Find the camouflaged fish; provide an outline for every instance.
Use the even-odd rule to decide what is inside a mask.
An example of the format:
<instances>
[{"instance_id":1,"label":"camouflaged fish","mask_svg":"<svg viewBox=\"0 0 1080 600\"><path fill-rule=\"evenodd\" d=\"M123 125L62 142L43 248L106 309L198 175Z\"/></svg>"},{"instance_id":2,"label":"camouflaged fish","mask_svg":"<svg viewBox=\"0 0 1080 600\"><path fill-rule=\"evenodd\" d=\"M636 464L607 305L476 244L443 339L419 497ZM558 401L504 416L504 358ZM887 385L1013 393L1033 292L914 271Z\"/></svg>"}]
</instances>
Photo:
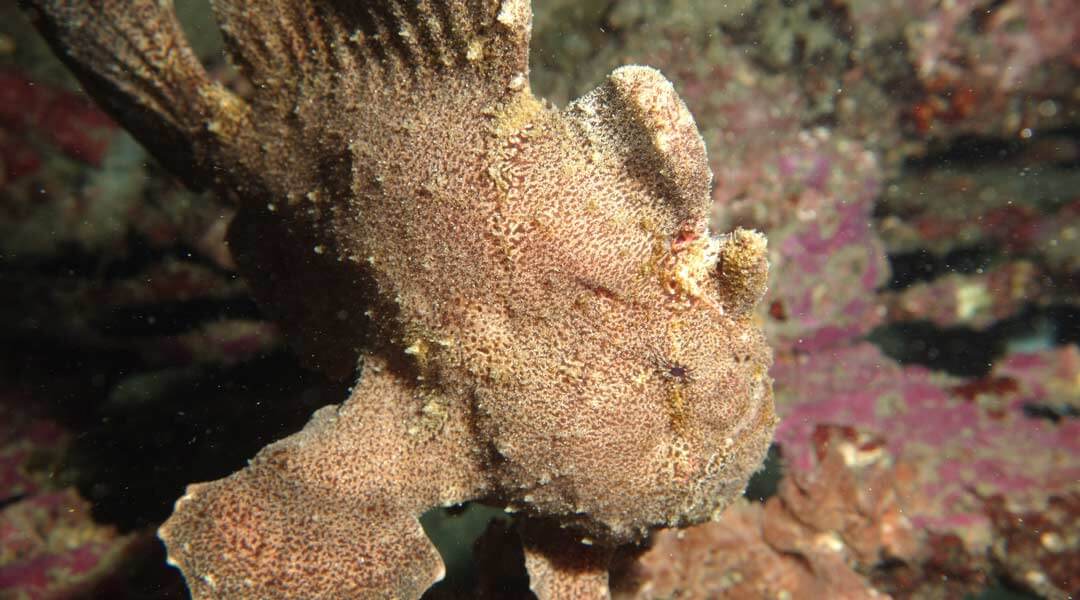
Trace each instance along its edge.
<instances>
[{"instance_id":1,"label":"camouflaged fish","mask_svg":"<svg viewBox=\"0 0 1080 600\"><path fill-rule=\"evenodd\" d=\"M33 0L38 25L94 95L166 165L192 186L210 188L240 208L229 237L243 274L268 312L279 320L298 352L314 367L345 377L361 364L359 378L344 404L320 409L303 430L262 450L245 469L219 481L191 485L159 532L196 598L417 598L444 573L442 563L416 518L431 507L478 501L517 511L533 588L541 598L607 597L607 560L615 547L640 540L653 529L707 521L739 495L766 452L776 421L768 372L772 356L751 312L764 292L767 273L765 239L744 229L716 237L707 230L711 179L703 143L690 114L667 80L654 69L627 65L562 110L532 95L527 72L532 9L526 0L213 0L213 7L231 58L254 90L242 98L208 76L187 45L168 0Z\"/></svg>"}]
</instances>

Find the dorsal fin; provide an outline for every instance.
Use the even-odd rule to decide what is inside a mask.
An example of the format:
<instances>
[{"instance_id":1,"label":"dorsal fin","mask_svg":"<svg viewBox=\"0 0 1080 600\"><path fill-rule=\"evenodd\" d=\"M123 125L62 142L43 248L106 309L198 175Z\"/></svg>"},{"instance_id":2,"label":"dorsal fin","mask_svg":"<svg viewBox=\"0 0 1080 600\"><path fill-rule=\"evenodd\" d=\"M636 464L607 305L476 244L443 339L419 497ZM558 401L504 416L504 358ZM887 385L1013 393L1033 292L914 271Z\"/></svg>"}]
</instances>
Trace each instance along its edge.
<instances>
[{"instance_id":1,"label":"dorsal fin","mask_svg":"<svg viewBox=\"0 0 1080 600\"><path fill-rule=\"evenodd\" d=\"M568 116L585 126L593 138L600 140L606 151L615 155L629 167L630 172L645 180L675 210L678 221L703 222L708 213L712 174L708 164L705 145L691 114L668 80L658 70L640 66L627 66L614 70L602 85L572 103L567 109Z\"/></svg>"},{"instance_id":2,"label":"dorsal fin","mask_svg":"<svg viewBox=\"0 0 1080 600\"><path fill-rule=\"evenodd\" d=\"M269 192L247 189L268 179L251 175L272 170L309 173L316 168L296 146L325 138L330 145L342 141L320 127L340 124L328 117L348 108L379 106L374 93L392 91L411 93L428 83L434 89L450 80L476 96L491 95L491 87L521 91L527 84L531 7L529 0L211 0L231 56L257 88L242 100L209 77L193 53L174 14L172 0L22 0L34 13L36 24L95 97L165 164L195 188L213 183L226 195L259 196ZM298 127L287 115L311 106L320 107ZM267 158L273 148L292 157L285 169ZM287 138L290 131L306 130L306 139Z\"/></svg>"},{"instance_id":3,"label":"dorsal fin","mask_svg":"<svg viewBox=\"0 0 1080 600\"><path fill-rule=\"evenodd\" d=\"M210 78L187 42L170 0L23 0L34 23L88 91L167 167L195 189L205 188L236 152L235 144L242 143L234 133L250 128L248 111L243 101Z\"/></svg>"},{"instance_id":4,"label":"dorsal fin","mask_svg":"<svg viewBox=\"0 0 1080 600\"><path fill-rule=\"evenodd\" d=\"M306 82L335 75L374 79L377 83L422 80L441 71L456 69L479 69L485 76L508 79L528 71L528 41L531 30L531 8L529 0L213 0L214 9L234 60L241 65L255 84L279 88L283 82Z\"/></svg>"}]
</instances>

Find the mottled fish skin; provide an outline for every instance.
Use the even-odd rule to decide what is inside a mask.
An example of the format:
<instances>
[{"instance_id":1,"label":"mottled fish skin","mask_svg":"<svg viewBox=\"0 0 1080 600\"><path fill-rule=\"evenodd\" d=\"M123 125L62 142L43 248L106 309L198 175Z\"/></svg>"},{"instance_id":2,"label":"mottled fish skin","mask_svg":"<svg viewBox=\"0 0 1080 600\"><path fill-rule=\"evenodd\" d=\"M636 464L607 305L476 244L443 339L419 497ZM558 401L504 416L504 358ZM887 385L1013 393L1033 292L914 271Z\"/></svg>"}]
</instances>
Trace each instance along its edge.
<instances>
[{"instance_id":1,"label":"mottled fish skin","mask_svg":"<svg viewBox=\"0 0 1080 600\"><path fill-rule=\"evenodd\" d=\"M504 504L545 527L523 527L534 590L542 597L605 597L607 548L639 540L654 528L709 520L739 495L762 460L775 428L768 347L751 311L766 290L765 238L745 229L714 237L707 229L711 178L703 142L688 110L664 76L648 67L626 66L561 111L532 95L527 78L531 9L527 0L414 1L216 0L212 3L231 56L256 89L241 99L210 79L189 50L166 0L33 0L39 27L95 95L169 167L193 186L210 187L240 207L229 238L243 274L310 364L345 377L362 361L361 379L344 405L319 410L304 430L263 449L248 467L220 481L191 485L159 532L196 598L299 598L417 597L442 574L441 562L415 520L427 508L477 499ZM572 568L558 555L583 541L599 549Z\"/></svg>"}]
</instances>

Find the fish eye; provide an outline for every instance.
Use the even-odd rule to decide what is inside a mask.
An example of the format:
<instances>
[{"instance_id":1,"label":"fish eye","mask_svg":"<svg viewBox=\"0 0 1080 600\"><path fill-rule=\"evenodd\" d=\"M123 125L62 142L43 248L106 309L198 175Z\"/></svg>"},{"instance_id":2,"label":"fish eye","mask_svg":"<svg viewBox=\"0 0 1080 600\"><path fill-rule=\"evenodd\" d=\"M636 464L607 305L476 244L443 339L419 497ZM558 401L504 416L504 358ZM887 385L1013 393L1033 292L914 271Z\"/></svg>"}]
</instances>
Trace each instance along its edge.
<instances>
[{"instance_id":1,"label":"fish eye","mask_svg":"<svg viewBox=\"0 0 1080 600\"><path fill-rule=\"evenodd\" d=\"M652 360L655 366L656 372L665 379L683 384L689 383L694 380L692 367L668 359L658 353L653 355Z\"/></svg>"}]
</instances>

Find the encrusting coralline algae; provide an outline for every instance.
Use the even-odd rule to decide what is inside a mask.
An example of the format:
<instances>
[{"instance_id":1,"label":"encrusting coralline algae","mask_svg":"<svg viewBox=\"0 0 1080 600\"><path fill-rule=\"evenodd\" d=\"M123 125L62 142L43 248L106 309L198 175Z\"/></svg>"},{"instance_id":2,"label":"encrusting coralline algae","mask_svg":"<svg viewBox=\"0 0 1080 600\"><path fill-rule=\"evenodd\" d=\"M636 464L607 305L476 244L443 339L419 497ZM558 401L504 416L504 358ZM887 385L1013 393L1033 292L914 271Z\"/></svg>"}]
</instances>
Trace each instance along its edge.
<instances>
[{"instance_id":1,"label":"encrusting coralline algae","mask_svg":"<svg viewBox=\"0 0 1080 600\"><path fill-rule=\"evenodd\" d=\"M191 485L159 532L196 598L307 598L418 597L442 574L442 563L416 520L429 507L479 500L519 511L532 587L541 598L607 597L607 561L615 547L640 540L656 527L686 525L714 518L739 494L765 454L776 424L769 373L771 353L751 312L765 290L768 269L764 237L747 229L716 237L708 233L711 175L696 124L668 81L655 70L634 66L617 69L598 88L560 110L534 97L527 80L531 9L527 0L420 2L215 1L214 9L232 58L255 87L249 99L237 96L209 78L183 39L169 2L38 0L38 25L100 101L163 162L193 187L210 187L240 207L230 234L231 249L259 299L313 366L343 376L362 363L361 377L344 405L321 408L302 431L263 449L246 468L220 481Z\"/></svg>"}]
</instances>

